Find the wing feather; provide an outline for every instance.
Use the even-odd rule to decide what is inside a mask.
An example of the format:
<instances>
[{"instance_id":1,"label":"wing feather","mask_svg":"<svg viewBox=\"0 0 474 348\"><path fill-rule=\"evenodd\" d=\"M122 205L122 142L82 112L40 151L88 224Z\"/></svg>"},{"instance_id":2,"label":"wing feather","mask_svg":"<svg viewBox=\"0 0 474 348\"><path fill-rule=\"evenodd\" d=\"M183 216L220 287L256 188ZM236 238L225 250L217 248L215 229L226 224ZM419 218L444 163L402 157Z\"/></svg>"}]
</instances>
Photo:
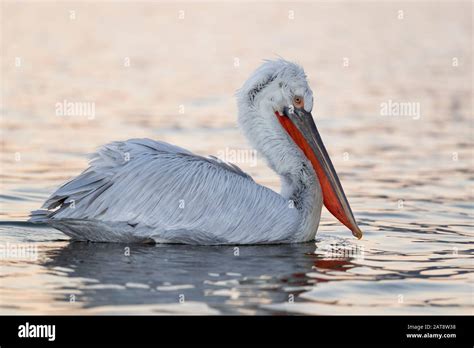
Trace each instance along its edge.
<instances>
[{"instance_id":1,"label":"wing feather","mask_svg":"<svg viewBox=\"0 0 474 348\"><path fill-rule=\"evenodd\" d=\"M257 184L238 167L214 157L201 157L176 146L148 139L134 139L126 141L109 143L92 156L89 168L54 192L44 205L47 210L32 212L31 222L46 222L72 236L80 238L82 225L88 239L94 239L93 221L98 221L97 226L108 224L116 229L124 226L124 233L171 242L208 244L281 242L290 240L298 224L298 215L280 195L269 189ZM103 235L103 231L97 231L97 239L108 239L113 237Z\"/></svg>"}]
</instances>

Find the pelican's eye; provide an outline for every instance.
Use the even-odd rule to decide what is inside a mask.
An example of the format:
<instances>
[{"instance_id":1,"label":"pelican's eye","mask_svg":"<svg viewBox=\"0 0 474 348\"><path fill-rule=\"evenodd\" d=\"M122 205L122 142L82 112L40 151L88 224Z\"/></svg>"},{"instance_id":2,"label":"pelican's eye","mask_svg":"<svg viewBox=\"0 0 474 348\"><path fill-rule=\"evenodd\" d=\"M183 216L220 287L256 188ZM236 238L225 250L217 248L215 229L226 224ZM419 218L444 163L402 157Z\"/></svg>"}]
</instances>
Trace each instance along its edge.
<instances>
[{"instance_id":1,"label":"pelican's eye","mask_svg":"<svg viewBox=\"0 0 474 348\"><path fill-rule=\"evenodd\" d=\"M296 108L303 108L304 106L304 102L303 98L299 96L295 96L293 99L293 103Z\"/></svg>"}]
</instances>

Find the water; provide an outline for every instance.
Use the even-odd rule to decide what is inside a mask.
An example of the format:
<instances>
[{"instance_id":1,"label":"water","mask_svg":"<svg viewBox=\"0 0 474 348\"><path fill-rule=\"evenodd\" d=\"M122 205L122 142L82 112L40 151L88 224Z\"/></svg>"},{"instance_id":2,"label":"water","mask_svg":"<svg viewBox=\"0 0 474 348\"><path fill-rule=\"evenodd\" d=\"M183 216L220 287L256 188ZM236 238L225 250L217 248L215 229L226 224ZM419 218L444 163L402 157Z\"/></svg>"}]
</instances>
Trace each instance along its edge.
<instances>
[{"instance_id":1,"label":"water","mask_svg":"<svg viewBox=\"0 0 474 348\"><path fill-rule=\"evenodd\" d=\"M367 2L330 4L325 2L220 4L214 3L81 3L2 3L2 121L0 242L11 249L23 245L36 248L30 258L1 258L0 307L1 314L440 314L473 314L473 232L472 11L470 3L439 3L411 2L400 4ZM185 147L199 154L215 154L226 149L248 149L248 145L235 126L236 112L233 94L263 58L273 58L275 53L304 65L315 94L315 119L365 236L358 241L325 210L315 243L273 246L228 246L136 245L73 243L58 231L25 223L29 210L36 209L54 188L86 167L85 155L107 141L137 137L157 138ZM95 117L56 117L55 105L64 101L95 102ZM260 182L278 191L278 179L259 157L257 163L236 163ZM382 105L409 101L416 109L408 116L383 115Z\"/></svg>"}]
</instances>

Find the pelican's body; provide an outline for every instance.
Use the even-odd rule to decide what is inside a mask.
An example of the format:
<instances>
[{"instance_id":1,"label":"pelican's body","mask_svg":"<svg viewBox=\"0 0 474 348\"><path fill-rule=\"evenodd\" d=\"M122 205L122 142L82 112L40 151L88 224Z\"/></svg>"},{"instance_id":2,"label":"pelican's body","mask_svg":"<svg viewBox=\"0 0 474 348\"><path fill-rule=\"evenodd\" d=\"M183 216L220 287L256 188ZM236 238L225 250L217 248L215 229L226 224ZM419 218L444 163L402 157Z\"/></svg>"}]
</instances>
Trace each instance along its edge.
<instances>
[{"instance_id":1,"label":"pelican's body","mask_svg":"<svg viewBox=\"0 0 474 348\"><path fill-rule=\"evenodd\" d=\"M256 183L236 166L212 157L203 157L167 143L145 139L134 139L105 145L93 157L87 170L58 189L45 203L42 210L32 211L31 222L46 223L77 240L112 242L144 242L202 244L235 244L290 243L313 240L318 228L323 201L330 211L359 237L359 231L352 216L345 216L347 209L344 202L338 205L330 200L331 196L338 197L343 193L338 180L331 175L324 158L320 159L324 169L317 168L317 159L307 151L317 147L318 139L305 141L295 127L299 121L289 122L296 114L285 111L294 98L304 99L304 105L295 102L297 114L306 115L312 109L312 94L303 71L299 66L282 60L267 62L255 72L238 93L239 121L244 133L282 179L281 195ZM320 170L329 171L326 180L320 176ZM324 180L337 183L330 187ZM299 129L305 129L303 123Z\"/></svg>"}]
</instances>

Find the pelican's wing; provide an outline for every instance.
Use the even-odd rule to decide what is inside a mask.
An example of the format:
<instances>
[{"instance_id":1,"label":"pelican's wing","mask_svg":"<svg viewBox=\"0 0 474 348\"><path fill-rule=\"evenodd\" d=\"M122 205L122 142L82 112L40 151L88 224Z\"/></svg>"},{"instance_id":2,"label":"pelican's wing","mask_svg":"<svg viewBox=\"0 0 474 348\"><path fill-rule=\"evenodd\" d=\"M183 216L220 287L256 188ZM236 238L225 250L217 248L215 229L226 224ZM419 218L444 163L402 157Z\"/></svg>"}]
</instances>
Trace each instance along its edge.
<instances>
[{"instance_id":1,"label":"pelican's wing","mask_svg":"<svg viewBox=\"0 0 474 348\"><path fill-rule=\"evenodd\" d=\"M239 168L213 157L209 158L195 155L184 149L162 142L145 139L133 139L122 142L114 142L103 147L93 156L89 168L77 177L60 187L45 203L42 210L32 212L31 222L45 222L78 239L124 241L129 236L154 239L159 241L206 244L247 243L266 243L290 240L297 226L298 218L296 210L274 191L257 184Z\"/></svg>"}]
</instances>

